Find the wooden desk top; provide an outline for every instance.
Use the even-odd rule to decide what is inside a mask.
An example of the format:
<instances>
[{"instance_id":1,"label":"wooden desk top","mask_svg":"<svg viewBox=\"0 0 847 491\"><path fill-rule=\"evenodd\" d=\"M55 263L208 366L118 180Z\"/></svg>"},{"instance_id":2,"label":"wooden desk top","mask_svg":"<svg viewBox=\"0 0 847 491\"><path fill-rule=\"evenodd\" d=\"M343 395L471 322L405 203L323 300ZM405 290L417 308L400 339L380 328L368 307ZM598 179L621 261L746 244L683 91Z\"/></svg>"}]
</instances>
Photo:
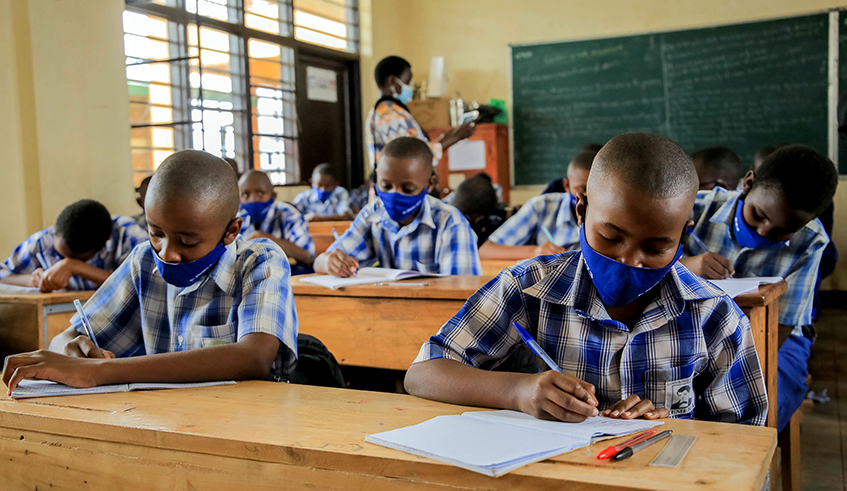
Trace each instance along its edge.
<instances>
[{"instance_id":1,"label":"wooden desk top","mask_svg":"<svg viewBox=\"0 0 847 491\"><path fill-rule=\"evenodd\" d=\"M0 399L0 428L11 441L24 440L36 445L46 434L74 438L78 445L127 444L216 456L246 459L258 465L267 462L340 472L338 478L359 480L365 474L375 489L412 489L445 486L467 490L565 489L688 490L760 490L776 444L776 431L770 428L681 420L666 420L665 428L698 437L696 443L678 468L661 468L648 465L664 445L656 445L623 462L597 461L596 454L611 443L606 441L515 470L495 479L449 465L365 442L364 435L416 424L442 414L459 414L471 408L438 403L404 395L249 381L232 386L18 400ZM324 488L345 489L337 483L324 483ZM245 478L253 470L244 467Z\"/></svg>"},{"instance_id":2,"label":"wooden desk top","mask_svg":"<svg viewBox=\"0 0 847 491\"><path fill-rule=\"evenodd\" d=\"M301 282L300 279L312 275L304 275L292 277L292 286L294 295L307 295L349 297L408 298L429 299L466 300L492 277L480 276L470 276L424 277L401 281L396 283L427 283L427 286L411 286L407 287L393 286L377 286L376 284L358 285L346 287L336 290Z\"/></svg>"},{"instance_id":3,"label":"wooden desk top","mask_svg":"<svg viewBox=\"0 0 847 491\"><path fill-rule=\"evenodd\" d=\"M336 229L337 233L341 234L347 230L351 225L353 221L315 221L311 222L308 222L308 227L310 234L332 234L332 229Z\"/></svg>"},{"instance_id":4,"label":"wooden desk top","mask_svg":"<svg viewBox=\"0 0 847 491\"><path fill-rule=\"evenodd\" d=\"M737 296L733 299L739 307L757 307L766 306L778 299L781 295L787 291L787 282L783 280L777 283L764 285L759 286L759 291Z\"/></svg>"},{"instance_id":5,"label":"wooden desk top","mask_svg":"<svg viewBox=\"0 0 847 491\"><path fill-rule=\"evenodd\" d=\"M27 294L0 294L0 303L15 304L34 304L49 305L67 303L72 303L74 299L78 299L83 302L89 299L96 291L72 291L57 293Z\"/></svg>"}]
</instances>

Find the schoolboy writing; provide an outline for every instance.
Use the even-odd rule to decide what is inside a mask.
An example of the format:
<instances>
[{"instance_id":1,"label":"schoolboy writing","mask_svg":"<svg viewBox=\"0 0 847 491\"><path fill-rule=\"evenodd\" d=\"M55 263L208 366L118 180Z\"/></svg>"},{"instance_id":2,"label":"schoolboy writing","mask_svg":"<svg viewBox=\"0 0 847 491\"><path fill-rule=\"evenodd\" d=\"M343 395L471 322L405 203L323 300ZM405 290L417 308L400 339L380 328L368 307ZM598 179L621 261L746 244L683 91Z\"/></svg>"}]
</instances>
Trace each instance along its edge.
<instances>
[{"instance_id":1,"label":"schoolboy writing","mask_svg":"<svg viewBox=\"0 0 847 491\"><path fill-rule=\"evenodd\" d=\"M283 379L296 364L297 318L293 300L287 259L277 245L265 238L247 242L238 238L242 220L238 216L238 185L232 168L223 160L201 151L187 150L176 153L165 159L152 178L145 203L151 242L141 244L83 307L103 354L99 353L91 339L81 335L84 331L78 315L71 319L71 327L52 340L49 349L7 357L2 376L10 394L22 379L52 380L76 387L135 382L184 382L241 379Z\"/></svg>"},{"instance_id":2,"label":"schoolboy writing","mask_svg":"<svg viewBox=\"0 0 847 491\"><path fill-rule=\"evenodd\" d=\"M505 270L469 299L460 311L424 344L405 378L406 389L414 395L451 403L520 410L539 418L578 421L600 414L616 418L689 418L763 425L768 407L764 383L748 320L730 298L714 286L689 272L678 260L682 253L680 243L698 187L697 174L687 154L669 139L635 132L613 138L597 155L585 191L575 208L580 222L581 250L539 257ZM522 343L511 322L524 326L563 370L529 374L491 371ZM679 388L692 386L695 396L690 406L671 408Z\"/></svg>"},{"instance_id":3,"label":"schoolboy writing","mask_svg":"<svg viewBox=\"0 0 847 491\"><path fill-rule=\"evenodd\" d=\"M737 184L741 176L741 163L737 155L730 148L717 146L702 149L690 154L698 174L700 190L710 190L716 187L721 187L725 189L733 189Z\"/></svg>"},{"instance_id":4,"label":"schoolboy writing","mask_svg":"<svg viewBox=\"0 0 847 491\"><path fill-rule=\"evenodd\" d=\"M293 203L301 213L305 215L307 221L331 221L348 220L352 217L350 196L346 189L341 187L332 167L330 164L319 164L314 170L310 181L312 188L298 194Z\"/></svg>"},{"instance_id":5,"label":"schoolboy writing","mask_svg":"<svg viewBox=\"0 0 847 491\"><path fill-rule=\"evenodd\" d=\"M239 179L239 188L241 203L239 215L243 220L241 232L247 240L266 238L276 243L291 258L304 265L312 265L315 253L315 246L310 236L307 224L302 214L292 205L276 201L277 195L267 174L256 170L250 170Z\"/></svg>"},{"instance_id":6,"label":"schoolboy writing","mask_svg":"<svg viewBox=\"0 0 847 491\"><path fill-rule=\"evenodd\" d=\"M428 194L432 173L432 152L427 144L415 138L401 137L390 142L383 150L377 169L376 191L379 199L365 206L347 231L315 260L315 271L342 277L354 276L359 266L370 266L378 262L381 267L455 275L482 275L482 269L477 250L477 239L469 224L460 211Z\"/></svg>"},{"instance_id":7,"label":"schoolboy writing","mask_svg":"<svg viewBox=\"0 0 847 491\"><path fill-rule=\"evenodd\" d=\"M10 257L0 264L0 282L20 286L38 288L44 293L62 289L77 291L97 289L128 256L134 247L148 240L146 232L130 217L112 216L105 206L94 200L84 199L67 206L58 216L55 225L34 234L14 249ZM47 264L41 264L40 255Z\"/></svg>"},{"instance_id":8,"label":"schoolboy writing","mask_svg":"<svg viewBox=\"0 0 847 491\"><path fill-rule=\"evenodd\" d=\"M539 255L554 254L579 247L579 229L575 212L575 207L580 193L584 193L596 152L585 151L578 154L570 163L567 170L567 192L544 194L530 199L510 218L489 237L488 241L480 247L480 258L485 259L525 259ZM555 242L551 242L544 231L545 226Z\"/></svg>"}]
</instances>

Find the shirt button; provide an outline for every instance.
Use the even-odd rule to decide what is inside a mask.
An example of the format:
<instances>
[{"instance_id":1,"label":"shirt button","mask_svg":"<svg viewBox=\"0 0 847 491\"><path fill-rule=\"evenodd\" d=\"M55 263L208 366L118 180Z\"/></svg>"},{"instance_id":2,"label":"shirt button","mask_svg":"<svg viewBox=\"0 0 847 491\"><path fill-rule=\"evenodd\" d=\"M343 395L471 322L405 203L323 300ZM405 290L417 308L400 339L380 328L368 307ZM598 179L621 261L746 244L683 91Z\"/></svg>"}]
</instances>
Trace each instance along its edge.
<instances>
[{"instance_id":1,"label":"shirt button","mask_svg":"<svg viewBox=\"0 0 847 491\"><path fill-rule=\"evenodd\" d=\"M179 344L183 344L184 340L184 337L181 335L179 335L177 339Z\"/></svg>"}]
</instances>

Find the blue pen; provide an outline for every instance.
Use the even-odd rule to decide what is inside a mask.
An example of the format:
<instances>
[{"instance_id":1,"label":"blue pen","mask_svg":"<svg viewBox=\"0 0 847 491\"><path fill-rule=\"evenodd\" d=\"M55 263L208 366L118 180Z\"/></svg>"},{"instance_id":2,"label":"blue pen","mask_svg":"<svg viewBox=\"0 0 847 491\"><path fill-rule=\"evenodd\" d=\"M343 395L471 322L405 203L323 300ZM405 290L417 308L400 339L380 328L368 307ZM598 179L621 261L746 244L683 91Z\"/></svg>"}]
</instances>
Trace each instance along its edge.
<instances>
[{"instance_id":1,"label":"blue pen","mask_svg":"<svg viewBox=\"0 0 847 491\"><path fill-rule=\"evenodd\" d=\"M529 333L516 322L513 322L513 325L524 342L536 356L540 357L548 366L552 370L563 373L559 366L556 363L541 347Z\"/></svg>"},{"instance_id":2,"label":"blue pen","mask_svg":"<svg viewBox=\"0 0 847 491\"><path fill-rule=\"evenodd\" d=\"M546 226L542 225L541 227L542 231L546 236L548 240L551 244L556 245L556 243L553 238L552 234Z\"/></svg>"},{"instance_id":3,"label":"blue pen","mask_svg":"<svg viewBox=\"0 0 847 491\"><path fill-rule=\"evenodd\" d=\"M49 269L49 267L45 258L41 252L36 252L36 256L43 270L45 270L45 271Z\"/></svg>"},{"instance_id":4,"label":"blue pen","mask_svg":"<svg viewBox=\"0 0 847 491\"><path fill-rule=\"evenodd\" d=\"M78 299L75 299L73 302L88 337L91 339L98 351L102 354L102 350L101 350L91 327L89 320L83 310L82 305Z\"/></svg>"}]
</instances>

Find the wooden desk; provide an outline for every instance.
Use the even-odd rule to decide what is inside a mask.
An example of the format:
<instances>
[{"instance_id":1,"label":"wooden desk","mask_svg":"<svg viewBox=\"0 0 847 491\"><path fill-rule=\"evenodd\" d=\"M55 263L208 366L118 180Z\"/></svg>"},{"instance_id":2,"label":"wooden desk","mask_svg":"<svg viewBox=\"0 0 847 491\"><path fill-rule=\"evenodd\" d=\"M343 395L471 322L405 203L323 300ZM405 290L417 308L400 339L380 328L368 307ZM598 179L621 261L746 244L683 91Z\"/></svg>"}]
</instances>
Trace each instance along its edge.
<instances>
[{"instance_id":1,"label":"wooden desk","mask_svg":"<svg viewBox=\"0 0 847 491\"><path fill-rule=\"evenodd\" d=\"M597 461L596 454L610 443L603 442L515 470L496 479L442 463L364 442L365 435L416 424L442 414L456 414L473 409L433 402L406 395L355 391L253 381L232 386L19 400L0 399L0 490L53 488L103 490L126 489L181 489L353 490L386 491L427 489L496 490L707 490L760 491L777 441L773 428L667 419L665 427L681 434L696 435L697 441L678 468L661 468L648 465L664 445L656 445L623 462Z\"/></svg>"},{"instance_id":2,"label":"wooden desk","mask_svg":"<svg viewBox=\"0 0 847 491\"><path fill-rule=\"evenodd\" d=\"M488 277L493 277L497 275L505 269L516 265L519 262L515 260L481 260L482 270L483 276Z\"/></svg>"},{"instance_id":3,"label":"wooden desk","mask_svg":"<svg viewBox=\"0 0 847 491\"><path fill-rule=\"evenodd\" d=\"M460 309L469 296L485 284L491 278L472 276L450 276L450 277L414 279L409 282L427 282L427 287L402 287L362 285L333 290L300 282L300 277L291 278L298 315L300 332L316 336L325 344L341 364L385 369L406 370L417 355L423 343Z\"/></svg>"},{"instance_id":4,"label":"wooden desk","mask_svg":"<svg viewBox=\"0 0 847 491\"><path fill-rule=\"evenodd\" d=\"M87 300L93 295L95 291L75 291L71 292L40 294L26 294L16 295L0 294L0 359L12 354L46 348L50 340L69 326L69 321L75 312L72 300L77 299L83 302Z\"/></svg>"},{"instance_id":5,"label":"wooden desk","mask_svg":"<svg viewBox=\"0 0 847 491\"><path fill-rule=\"evenodd\" d=\"M351 225L353 221L329 221L327 222L308 222L309 233L315 245L317 255L324 253L335 240L332 232L334 228L339 235L344 233Z\"/></svg>"}]
</instances>

